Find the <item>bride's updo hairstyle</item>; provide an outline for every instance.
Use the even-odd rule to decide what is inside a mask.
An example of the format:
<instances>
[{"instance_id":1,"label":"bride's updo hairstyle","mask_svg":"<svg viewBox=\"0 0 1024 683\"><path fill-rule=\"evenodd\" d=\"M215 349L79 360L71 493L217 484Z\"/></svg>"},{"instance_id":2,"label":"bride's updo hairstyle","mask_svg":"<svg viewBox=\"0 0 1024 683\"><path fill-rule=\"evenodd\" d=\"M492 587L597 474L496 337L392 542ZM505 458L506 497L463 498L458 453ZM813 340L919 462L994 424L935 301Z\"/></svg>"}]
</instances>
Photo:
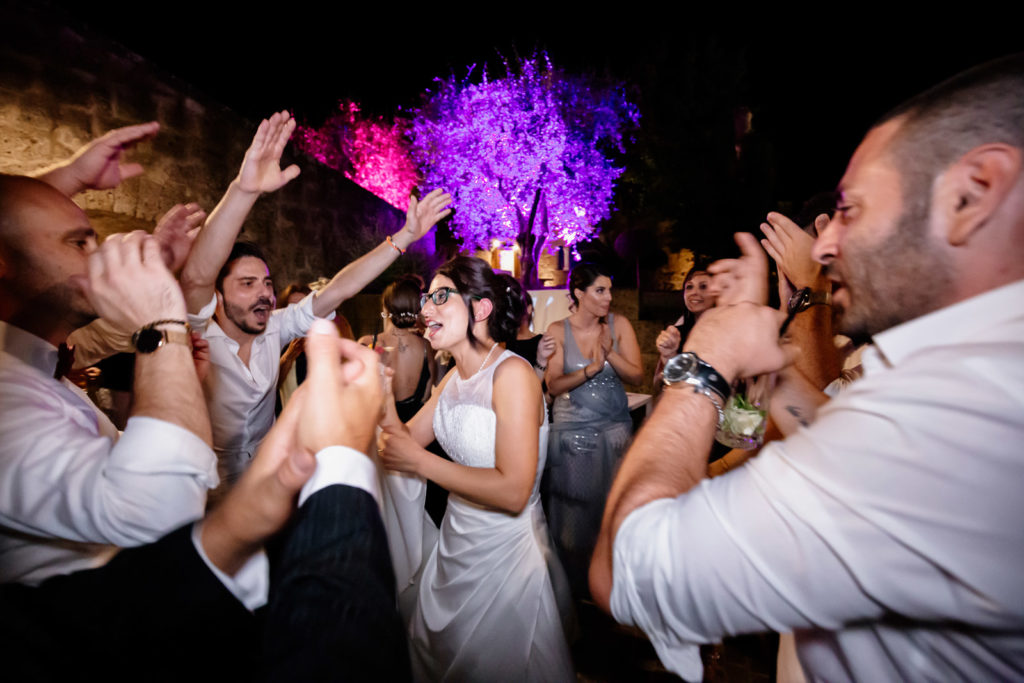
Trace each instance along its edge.
<instances>
[{"instance_id":1,"label":"bride's updo hairstyle","mask_svg":"<svg viewBox=\"0 0 1024 683\"><path fill-rule=\"evenodd\" d=\"M382 303L384 310L388 313L393 324L398 328L405 329L414 327L417 323L420 306L419 302L423 287L422 279L416 275L404 275L386 288L382 296Z\"/></svg>"},{"instance_id":2,"label":"bride's updo hairstyle","mask_svg":"<svg viewBox=\"0 0 1024 683\"><path fill-rule=\"evenodd\" d=\"M473 334L474 314L474 300L489 299L492 303L493 309L487 321L489 335L497 342L507 342L515 339L518 329L520 319L524 311L522 300L518 294L513 292L491 268L485 261L475 257L457 256L440 267L436 273L450 279L466 304L468 311L467 337L474 348L480 344Z\"/></svg>"}]
</instances>

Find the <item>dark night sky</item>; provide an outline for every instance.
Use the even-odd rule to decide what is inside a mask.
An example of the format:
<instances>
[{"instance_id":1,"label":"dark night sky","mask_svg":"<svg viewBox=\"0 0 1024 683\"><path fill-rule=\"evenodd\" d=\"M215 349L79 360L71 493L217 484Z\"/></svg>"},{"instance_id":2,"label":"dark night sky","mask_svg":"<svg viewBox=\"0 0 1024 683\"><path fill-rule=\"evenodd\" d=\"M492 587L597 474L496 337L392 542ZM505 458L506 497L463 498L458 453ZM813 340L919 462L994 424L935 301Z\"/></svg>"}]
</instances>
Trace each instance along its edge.
<instances>
[{"instance_id":1,"label":"dark night sky","mask_svg":"<svg viewBox=\"0 0 1024 683\"><path fill-rule=\"evenodd\" d=\"M643 117L640 127L655 126L662 137L674 127L676 113L702 107L678 135L699 139L701 117L724 119L739 104L752 108L754 131L771 150L773 178L768 197L797 201L836 184L852 150L872 121L904 98L968 66L1024 48L1024 36L1016 25L978 30L983 24L959 18L946 29L927 31L921 25L889 27L880 19L864 18L834 23L820 13L795 21L748 22L757 29L718 25L689 16L630 17L609 15L557 20L519 5L505 5L501 21L483 24L480 4L469 14L447 7L425 10L430 16L380 3L354 6L295 1L239 17L210 11L212 4L186 0L173 4L164 19L139 19L138 6L120 2L86 6L66 1L58 3L90 30L115 40L254 120L276 109L290 108L302 122L318 124L340 98L353 98L375 113L387 114L399 106L411 108L434 77L463 72L470 63L496 62L496 54L530 54L536 47L547 50L555 64L570 71L608 74L635 89Z\"/></svg>"}]
</instances>

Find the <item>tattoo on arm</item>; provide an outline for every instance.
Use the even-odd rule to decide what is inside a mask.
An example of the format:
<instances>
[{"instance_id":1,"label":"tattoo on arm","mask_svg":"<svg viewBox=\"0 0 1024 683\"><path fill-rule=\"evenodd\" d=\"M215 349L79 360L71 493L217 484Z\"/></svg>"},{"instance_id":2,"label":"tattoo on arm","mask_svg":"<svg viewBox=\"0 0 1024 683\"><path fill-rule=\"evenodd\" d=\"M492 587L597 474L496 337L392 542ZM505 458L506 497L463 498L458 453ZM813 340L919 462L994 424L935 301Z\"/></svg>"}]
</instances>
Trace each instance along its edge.
<instances>
[{"instance_id":1,"label":"tattoo on arm","mask_svg":"<svg viewBox=\"0 0 1024 683\"><path fill-rule=\"evenodd\" d=\"M798 421L800 425L805 427L809 426L809 422L803 417L800 410L797 406L790 405L786 406L786 410Z\"/></svg>"}]
</instances>

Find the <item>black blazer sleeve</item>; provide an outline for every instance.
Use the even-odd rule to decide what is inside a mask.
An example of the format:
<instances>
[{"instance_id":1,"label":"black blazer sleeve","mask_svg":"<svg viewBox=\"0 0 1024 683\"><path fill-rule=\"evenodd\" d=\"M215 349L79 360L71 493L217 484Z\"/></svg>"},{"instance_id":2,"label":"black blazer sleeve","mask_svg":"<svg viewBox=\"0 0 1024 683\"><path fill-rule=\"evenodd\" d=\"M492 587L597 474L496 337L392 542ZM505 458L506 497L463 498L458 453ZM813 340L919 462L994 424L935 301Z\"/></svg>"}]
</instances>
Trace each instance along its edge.
<instances>
[{"instance_id":1,"label":"black blazer sleeve","mask_svg":"<svg viewBox=\"0 0 1024 683\"><path fill-rule=\"evenodd\" d=\"M6 653L1 664L6 680L71 680L90 677L91 671L107 680L233 680L256 667L259 632L256 618L210 572L191 542L191 524L150 545L121 551L104 567L49 579L37 588L11 584L0 586L0 640Z\"/></svg>"},{"instance_id":2,"label":"black blazer sleeve","mask_svg":"<svg viewBox=\"0 0 1024 683\"><path fill-rule=\"evenodd\" d=\"M405 631L396 610L395 581L384 528L377 505L372 496L359 488L334 484L312 495L298 511L294 523L272 565L270 600L266 616L263 676L272 681L336 681L347 680L406 681L411 679Z\"/></svg>"}]
</instances>

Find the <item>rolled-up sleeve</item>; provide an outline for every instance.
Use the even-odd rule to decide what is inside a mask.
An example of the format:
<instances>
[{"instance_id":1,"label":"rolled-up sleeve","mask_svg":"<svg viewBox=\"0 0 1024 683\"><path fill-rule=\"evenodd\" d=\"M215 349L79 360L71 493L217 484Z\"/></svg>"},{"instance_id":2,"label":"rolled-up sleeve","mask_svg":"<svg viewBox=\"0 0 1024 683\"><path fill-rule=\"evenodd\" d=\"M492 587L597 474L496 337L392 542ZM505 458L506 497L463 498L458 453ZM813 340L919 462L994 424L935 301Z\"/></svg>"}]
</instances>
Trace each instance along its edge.
<instances>
[{"instance_id":1,"label":"rolled-up sleeve","mask_svg":"<svg viewBox=\"0 0 1024 683\"><path fill-rule=\"evenodd\" d=\"M19 392L6 391L3 398L4 438L0 444L0 524L24 533L81 542L110 544L125 547L148 543L203 514L207 489L217 484L216 461L211 449L187 429L149 417L131 417L119 441L99 434L86 413L73 404L40 394L19 396Z\"/></svg>"}]
</instances>

